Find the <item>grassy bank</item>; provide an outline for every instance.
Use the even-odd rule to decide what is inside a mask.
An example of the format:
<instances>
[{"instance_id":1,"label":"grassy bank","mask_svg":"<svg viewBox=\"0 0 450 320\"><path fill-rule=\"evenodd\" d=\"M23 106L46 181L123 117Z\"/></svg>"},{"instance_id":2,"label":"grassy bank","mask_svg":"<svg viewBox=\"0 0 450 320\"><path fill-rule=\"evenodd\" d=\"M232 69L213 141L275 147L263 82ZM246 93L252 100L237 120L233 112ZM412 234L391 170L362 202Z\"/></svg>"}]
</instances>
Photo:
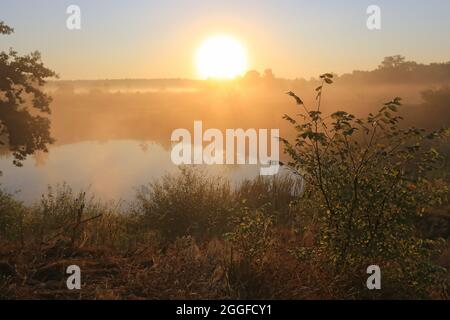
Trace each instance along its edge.
<instances>
[{"instance_id":1,"label":"grassy bank","mask_svg":"<svg viewBox=\"0 0 450 320\"><path fill-rule=\"evenodd\" d=\"M119 210L116 204L102 203L84 192L76 194L66 184L50 189L34 206L24 206L5 193L0 196L0 223L2 244L0 248L0 294L2 299L66 298L99 299L229 298L296 299L331 298L347 299L368 298L448 298L448 273L441 274L440 282L424 282L420 288L409 282L407 273L416 274L407 263L402 270L390 269L389 256L379 262L383 268L383 290L377 292L367 290L365 284L367 277L365 267L358 270L332 267L321 255L304 257L305 249L319 248L320 226L305 199L292 197L290 191L292 181L285 179L260 178L242 183L240 187L233 189L226 180L206 175L194 169L183 168L179 174L168 176L139 189L135 200L128 208ZM417 223L425 231L420 235L423 239L445 237L446 220L444 207L437 211L439 215L430 215ZM82 290L69 291L66 287L66 267L73 264L80 266L82 273ZM450 242L442 240L440 249L430 256L430 263L439 268L450 267Z\"/></svg>"}]
</instances>

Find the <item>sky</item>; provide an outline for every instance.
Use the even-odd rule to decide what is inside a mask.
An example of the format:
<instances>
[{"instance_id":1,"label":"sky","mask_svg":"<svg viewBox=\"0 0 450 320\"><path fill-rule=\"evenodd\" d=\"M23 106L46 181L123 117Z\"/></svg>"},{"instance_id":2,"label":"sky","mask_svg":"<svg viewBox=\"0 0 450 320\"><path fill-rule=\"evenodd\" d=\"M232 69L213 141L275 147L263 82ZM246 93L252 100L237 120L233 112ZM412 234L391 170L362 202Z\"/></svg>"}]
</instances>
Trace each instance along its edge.
<instances>
[{"instance_id":1,"label":"sky","mask_svg":"<svg viewBox=\"0 0 450 320\"><path fill-rule=\"evenodd\" d=\"M385 56L401 54L412 60L424 63L450 61L450 1L446 0L317 0L313 1L299 0L221 0L159 0L107 0L0 0L0 19L16 29L13 35L0 37L0 51L12 47L23 54L39 49L45 63L59 74L61 79L154 78L198 78L194 60L195 52L205 38L218 33L226 33L235 36L248 50L249 69L255 69L262 72L266 68L271 68L276 76L287 78L309 78L325 72L335 72L340 74L354 70L373 70ZM81 30L69 30L66 26L66 8L73 3L81 8ZM378 5L381 10L381 30L369 30L366 26L367 15L366 10L369 5Z\"/></svg>"}]
</instances>

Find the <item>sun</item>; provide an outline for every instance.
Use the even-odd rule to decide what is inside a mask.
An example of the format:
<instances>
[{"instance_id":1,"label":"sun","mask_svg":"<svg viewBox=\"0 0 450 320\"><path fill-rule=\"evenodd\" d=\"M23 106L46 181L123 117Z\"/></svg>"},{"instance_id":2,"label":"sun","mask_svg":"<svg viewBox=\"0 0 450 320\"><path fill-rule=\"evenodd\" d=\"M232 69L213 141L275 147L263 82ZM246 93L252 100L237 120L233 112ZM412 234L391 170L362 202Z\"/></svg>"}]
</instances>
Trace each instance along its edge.
<instances>
[{"instance_id":1,"label":"sun","mask_svg":"<svg viewBox=\"0 0 450 320\"><path fill-rule=\"evenodd\" d=\"M218 79L232 79L239 75L242 75L247 69L247 53L244 46L235 38L229 35L217 35L209 38L204 41L197 50L196 55L196 64L199 77L205 79L211 78Z\"/></svg>"}]
</instances>

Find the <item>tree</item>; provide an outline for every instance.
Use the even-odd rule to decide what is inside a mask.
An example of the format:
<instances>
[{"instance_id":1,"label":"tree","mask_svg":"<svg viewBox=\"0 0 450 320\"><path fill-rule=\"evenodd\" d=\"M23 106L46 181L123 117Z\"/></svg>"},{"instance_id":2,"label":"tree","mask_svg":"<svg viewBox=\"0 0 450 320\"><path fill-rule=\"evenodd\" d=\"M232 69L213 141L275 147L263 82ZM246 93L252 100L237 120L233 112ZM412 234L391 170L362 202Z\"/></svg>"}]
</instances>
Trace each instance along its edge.
<instances>
[{"instance_id":1,"label":"tree","mask_svg":"<svg viewBox=\"0 0 450 320\"><path fill-rule=\"evenodd\" d=\"M275 80L275 75L273 73L272 69L269 68L264 70L263 79L267 81L271 81Z\"/></svg>"},{"instance_id":2,"label":"tree","mask_svg":"<svg viewBox=\"0 0 450 320\"><path fill-rule=\"evenodd\" d=\"M51 97L43 92L42 88L45 84L45 79L58 76L53 71L45 67L41 60L41 54L37 51L21 56L11 48L9 52L1 51L0 56L0 147L11 152L14 158L13 163L18 166L22 166L22 161L38 150L48 152L47 146L55 141L50 134L50 121L47 117L50 113ZM0 34L5 35L13 33L13 29L0 21Z\"/></svg>"},{"instance_id":3,"label":"tree","mask_svg":"<svg viewBox=\"0 0 450 320\"><path fill-rule=\"evenodd\" d=\"M404 56L398 55L394 55L396 56L389 56L384 58L384 59L379 67L379 69L385 69L394 68L398 67L406 62L406 60Z\"/></svg>"},{"instance_id":4,"label":"tree","mask_svg":"<svg viewBox=\"0 0 450 320\"><path fill-rule=\"evenodd\" d=\"M255 70L250 70L244 75L243 80L245 84L252 85L259 84L261 80L261 76L259 72Z\"/></svg>"}]
</instances>

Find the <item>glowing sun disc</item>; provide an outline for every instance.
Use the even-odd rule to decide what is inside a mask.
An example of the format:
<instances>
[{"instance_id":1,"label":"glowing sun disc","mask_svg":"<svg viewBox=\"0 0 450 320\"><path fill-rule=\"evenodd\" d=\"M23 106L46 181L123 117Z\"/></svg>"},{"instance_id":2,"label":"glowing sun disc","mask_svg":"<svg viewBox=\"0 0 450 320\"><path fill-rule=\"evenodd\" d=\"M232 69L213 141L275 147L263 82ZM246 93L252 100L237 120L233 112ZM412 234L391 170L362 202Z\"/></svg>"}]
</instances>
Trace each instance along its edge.
<instances>
[{"instance_id":1,"label":"glowing sun disc","mask_svg":"<svg viewBox=\"0 0 450 320\"><path fill-rule=\"evenodd\" d=\"M247 68L247 52L240 42L231 36L225 35L219 35L206 39L198 49L196 55L196 64L199 76L205 79L209 78L222 79L231 79L243 74Z\"/></svg>"}]
</instances>

